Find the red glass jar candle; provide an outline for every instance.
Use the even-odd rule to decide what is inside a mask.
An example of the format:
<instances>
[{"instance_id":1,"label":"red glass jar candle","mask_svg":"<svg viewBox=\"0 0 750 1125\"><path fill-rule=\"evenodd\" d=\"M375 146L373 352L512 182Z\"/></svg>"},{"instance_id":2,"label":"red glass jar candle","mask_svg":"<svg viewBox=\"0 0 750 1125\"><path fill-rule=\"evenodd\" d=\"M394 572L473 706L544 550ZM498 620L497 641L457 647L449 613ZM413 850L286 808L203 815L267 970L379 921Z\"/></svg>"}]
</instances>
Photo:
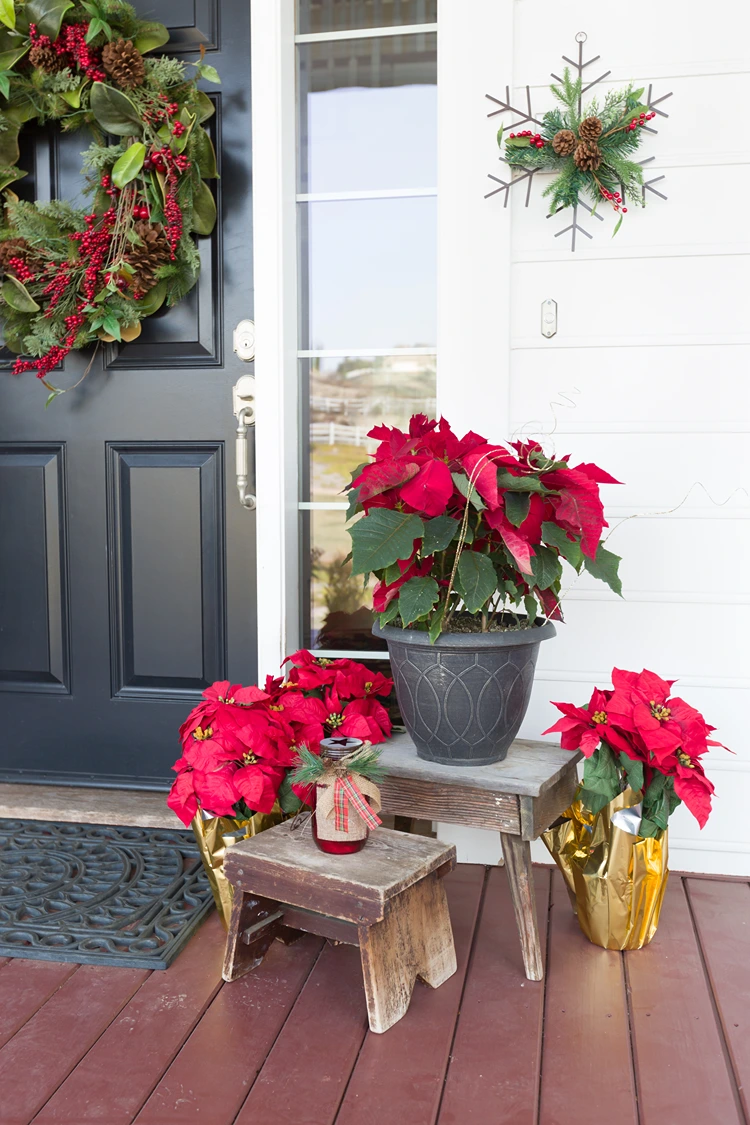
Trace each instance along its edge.
<instances>
[{"instance_id":1,"label":"red glass jar candle","mask_svg":"<svg viewBox=\"0 0 750 1125\"><path fill-rule=\"evenodd\" d=\"M317 790L317 785L311 794L312 816L312 835L319 849L326 853L339 855L356 853L362 849L367 841L369 830L365 828L365 835L361 839L351 840L332 840L320 839L317 830L316 796ZM322 756L327 757L334 761L339 760L353 753L363 746L362 740L346 737L321 739L320 747Z\"/></svg>"}]
</instances>

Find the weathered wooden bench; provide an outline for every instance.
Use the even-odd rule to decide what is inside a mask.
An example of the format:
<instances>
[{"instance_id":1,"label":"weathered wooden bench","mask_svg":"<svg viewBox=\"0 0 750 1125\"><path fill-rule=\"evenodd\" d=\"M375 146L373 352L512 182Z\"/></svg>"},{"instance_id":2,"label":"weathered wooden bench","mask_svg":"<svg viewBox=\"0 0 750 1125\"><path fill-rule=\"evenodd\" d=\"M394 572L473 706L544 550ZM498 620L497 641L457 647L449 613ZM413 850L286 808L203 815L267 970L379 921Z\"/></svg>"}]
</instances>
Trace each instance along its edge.
<instances>
[{"instance_id":1,"label":"weathered wooden bench","mask_svg":"<svg viewBox=\"0 0 750 1125\"><path fill-rule=\"evenodd\" d=\"M456 850L430 838L379 828L359 853L335 856L320 852L313 840L307 815L268 830L227 850L224 870L235 889L222 978L231 982L259 965L275 937L289 941L305 931L360 948L370 1028L377 1033L387 1030L406 1013L417 976L435 989L457 971L451 924L442 877L455 867Z\"/></svg>"},{"instance_id":2,"label":"weathered wooden bench","mask_svg":"<svg viewBox=\"0 0 750 1125\"><path fill-rule=\"evenodd\" d=\"M380 787L383 812L499 831L522 948L526 977L532 980L542 980L543 967L531 873L530 843L551 825L571 803L577 787L577 763L582 756L548 743L515 740L505 760L494 765L477 767L456 767L433 764L418 758L414 745L406 735L396 735L387 742L381 759L388 775Z\"/></svg>"}]
</instances>

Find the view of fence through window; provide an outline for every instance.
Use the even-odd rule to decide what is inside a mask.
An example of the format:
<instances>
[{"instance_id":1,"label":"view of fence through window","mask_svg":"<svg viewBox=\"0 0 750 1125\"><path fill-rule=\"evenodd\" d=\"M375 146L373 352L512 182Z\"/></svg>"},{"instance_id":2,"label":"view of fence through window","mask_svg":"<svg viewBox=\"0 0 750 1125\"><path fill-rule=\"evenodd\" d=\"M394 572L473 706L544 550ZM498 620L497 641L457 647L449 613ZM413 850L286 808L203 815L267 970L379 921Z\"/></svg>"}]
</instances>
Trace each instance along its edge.
<instances>
[{"instance_id":1,"label":"view of fence through window","mask_svg":"<svg viewBox=\"0 0 750 1125\"><path fill-rule=\"evenodd\" d=\"M436 41L434 0L374 0L344 3L334 0L300 1L298 13L298 103L299 357L301 400L301 512L303 641L313 649L379 651L370 631L372 594L344 561L351 546L344 519L347 502L342 492L355 469L376 447L366 433L378 422L404 427L413 413L435 414L436 406Z\"/></svg>"}]
</instances>

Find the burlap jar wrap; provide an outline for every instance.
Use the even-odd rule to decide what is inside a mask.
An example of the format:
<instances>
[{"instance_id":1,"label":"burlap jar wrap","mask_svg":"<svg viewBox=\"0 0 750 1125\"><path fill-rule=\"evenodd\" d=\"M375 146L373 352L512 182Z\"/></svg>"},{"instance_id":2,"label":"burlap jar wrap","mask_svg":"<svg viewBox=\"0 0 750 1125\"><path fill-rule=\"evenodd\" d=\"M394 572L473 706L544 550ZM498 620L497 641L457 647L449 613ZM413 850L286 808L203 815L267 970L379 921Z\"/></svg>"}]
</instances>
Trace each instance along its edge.
<instances>
[{"instance_id":1,"label":"burlap jar wrap","mask_svg":"<svg viewBox=\"0 0 750 1125\"><path fill-rule=\"evenodd\" d=\"M266 814L258 813L248 820L225 817L205 817L199 809L191 824L211 887L216 906L224 924L228 928L232 910L233 887L224 874L223 865L227 848L240 840L249 838L281 822L285 817L277 801L271 812Z\"/></svg>"},{"instance_id":2,"label":"burlap jar wrap","mask_svg":"<svg viewBox=\"0 0 750 1125\"><path fill-rule=\"evenodd\" d=\"M348 808L348 831L338 831L335 826L335 804L334 797L335 775L328 780L316 784L316 806L315 811L317 835L319 839L338 842L362 840L366 837L369 830L366 823L350 802ZM372 810L377 813L381 810L380 792L376 785L359 774L351 773L349 777L367 800Z\"/></svg>"}]
</instances>

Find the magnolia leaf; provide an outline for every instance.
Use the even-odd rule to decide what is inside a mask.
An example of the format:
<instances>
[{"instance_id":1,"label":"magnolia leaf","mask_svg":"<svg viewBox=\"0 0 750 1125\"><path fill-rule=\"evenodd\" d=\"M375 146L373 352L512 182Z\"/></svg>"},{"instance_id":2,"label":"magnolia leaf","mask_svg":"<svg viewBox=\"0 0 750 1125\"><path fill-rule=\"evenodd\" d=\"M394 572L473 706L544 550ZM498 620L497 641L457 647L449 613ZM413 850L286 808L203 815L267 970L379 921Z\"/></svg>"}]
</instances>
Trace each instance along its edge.
<instances>
[{"instance_id":1,"label":"magnolia leaf","mask_svg":"<svg viewBox=\"0 0 750 1125\"><path fill-rule=\"evenodd\" d=\"M14 0L0 0L0 22L10 29L15 29L16 23L15 9Z\"/></svg>"},{"instance_id":2,"label":"magnolia leaf","mask_svg":"<svg viewBox=\"0 0 750 1125\"><path fill-rule=\"evenodd\" d=\"M6 328L3 341L5 347L18 356L24 352L23 331L16 333L11 330Z\"/></svg>"},{"instance_id":3,"label":"magnolia leaf","mask_svg":"<svg viewBox=\"0 0 750 1125\"><path fill-rule=\"evenodd\" d=\"M160 194L164 205L166 204L166 196L167 192L166 183L166 175L163 173L156 170L151 171L152 186L153 185L155 194Z\"/></svg>"},{"instance_id":4,"label":"magnolia leaf","mask_svg":"<svg viewBox=\"0 0 750 1125\"><path fill-rule=\"evenodd\" d=\"M142 126L140 114L134 103L122 92L100 82L95 82L92 86L90 98L91 111L102 128L110 134L124 136L140 133Z\"/></svg>"},{"instance_id":5,"label":"magnolia leaf","mask_svg":"<svg viewBox=\"0 0 750 1125\"><path fill-rule=\"evenodd\" d=\"M197 95L196 110L198 123L201 124L215 114L215 105L209 96L203 91L197 91Z\"/></svg>"},{"instance_id":6,"label":"magnolia leaf","mask_svg":"<svg viewBox=\"0 0 750 1125\"><path fill-rule=\"evenodd\" d=\"M415 539L421 539L424 532L423 522L415 515L381 508L375 510L355 523L349 531L353 547L352 574L365 574L384 569L399 559L404 560L411 556Z\"/></svg>"},{"instance_id":7,"label":"magnolia leaf","mask_svg":"<svg viewBox=\"0 0 750 1125\"><path fill-rule=\"evenodd\" d=\"M16 166L20 155L18 140L20 131L20 126L7 121L6 117L6 122L7 128L0 133L0 166L5 167Z\"/></svg>"},{"instance_id":8,"label":"magnolia leaf","mask_svg":"<svg viewBox=\"0 0 750 1125\"><path fill-rule=\"evenodd\" d=\"M54 388L47 398L45 402L45 410L56 398L65 393L65 389L61 388Z\"/></svg>"},{"instance_id":9,"label":"magnolia leaf","mask_svg":"<svg viewBox=\"0 0 750 1125\"><path fill-rule=\"evenodd\" d=\"M402 621L405 627L415 621L427 616L438 598L439 594L439 588L436 580L428 576L410 578L401 588L399 595L399 610Z\"/></svg>"},{"instance_id":10,"label":"magnolia leaf","mask_svg":"<svg viewBox=\"0 0 750 1125\"><path fill-rule=\"evenodd\" d=\"M10 71L17 61L19 61L28 51L31 44L27 41L22 45L4 50L0 50L0 68L4 71Z\"/></svg>"},{"instance_id":11,"label":"magnolia leaf","mask_svg":"<svg viewBox=\"0 0 750 1125\"><path fill-rule=\"evenodd\" d=\"M430 622L428 632L429 637L431 644L435 643L442 630L442 625L447 603L441 602L437 607Z\"/></svg>"},{"instance_id":12,"label":"magnolia leaf","mask_svg":"<svg viewBox=\"0 0 750 1125\"><path fill-rule=\"evenodd\" d=\"M618 232L622 224L623 219L623 215L621 214L613 230L612 237L614 237Z\"/></svg>"},{"instance_id":13,"label":"magnolia leaf","mask_svg":"<svg viewBox=\"0 0 750 1125\"><path fill-rule=\"evenodd\" d=\"M163 23L156 21L140 23L138 32L133 42L138 51L143 54L165 45L169 40L169 32Z\"/></svg>"},{"instance_id":14,"label":"magnolia leaf","mask_svg":"<svg viewBox=\"0 0 750 1125\"><path fill-rule=\"evenodd\" d=\"M458 566L457 575L457 588L462 597L465 607L469 613L476 613L483 607L497 588L497 574L489 556L473 551L464 551L461 555Z\"/></svg>"},{"instance_id":15,"label":"magnolia leaf","mask_svg":"<svg viewBox=\"0 0 750 1125\"><path fill-rule=\"evenodd\" d=\"M82 92L88 84L87 80L80 85L75 90L62 92L60 96L73 108L76 109L80 108Z\"/></svg>"},{"instance_id":16,"label":"magnolia leaf","mask_svg":"<svg viewBox=\"0 0 750 1125\"><path fill-rule=\"evenodd\" d=\"M505 511L506 515L510 523L517 527L521 525L527 517L529 513L531 495L527 492L523 493L508 491L504 495Z\"/></svg>"},{"instance_id":17,"label":"magnolia leaf","mask_svg":"<svg viewBox=\"0 0 750 1125\"><path fill-rule=\"evenodd\" d=\"M448 516L439 516L424 522L424 537L422 551L423 555L428 556L447 548L457 533L460 526L459 521Z\"/></svg>"},{"instance_id":18,"label":"magnolia leaf","mask_svg":"<svg viewBox=\"0 0 750 1125\"><path fill-rule=\"evenodd\" d=\"M206 179L218 177L215 151L210 136L202 127L195 129L194 138L195 161L202 178Z\"/></svg>"},{"instance_id":19,"label":"magnolia leaf","mask_svg":"<svg viewBox=\"0 0 750 1125\"><path fill-rule=\"evenodd\" d=\"M145 145L140 142L134 142L118 159L113 166L111 176L116 187L122 189L136 177L142 169L147 150Z\"/></svg>"},{"instance_id":20,"label":"magnolia leaf","mask_svg":"<svg viewBox=\"0 0 750 1125\"><path fill-rule=\"evenodd\" d=\"M217 84L221 84L221 78L216 68L209 64L199 63L200 64L195 64L199 74L205 80Z\"/></svg>"},{"instance_id":21,"label":"magnolia leaf","mask_svg":"<svg viewBox=\"0 0 750 1125\"><path fill-rule=\"evenodd\" d=\"M27 0L24 11L29 24L34 23L39 34L47 35L53 41L58 38L65 13L75 6L72 0Z\"/></svg>"},{"instance_id":22,"label":"magnolia leaf","mask_svg":"<svg viewBox=\"0 0 750 1125\"><path fill-rule=\"evenodd\" d=\"M10 72L0 71L0 92L7 101L10 94Z\"/></svg>"},{"instance_id":23,"label":"magnolia leaf","mask_svg":"<svg viewBox=\"0 0 750 1125\"><path fill-rule=\"evenodd\" d=\"M556 547L562 556L579 572L583 561L583 557L580 545L580 537L570 541L565 531L556 524L551 522L543 522L542 527L542 540Z\"/></svg>"},{"instance_id":24,"label":"magnolia leaf","mask_svg":"<svg viewBox=\"0 0 750 1125\"><path fill-rule=\"evenodd\" d=\"M189 113L191 112L184 106L179 116L179 121L185 126L185 130L179 137L172 135L170 144L173 152L182 153L186 147L197 118L195 114Z\"/></svg>"},{"instance_id":25,"label":"magnolia leaf","mask_svg":"<svg viewBox=\"0 0 750 1125\"><path fill-rule=\"evenodd\" d=\"M464 496L468 498L469 492L469 479L464 473L452 473L451 475L455 485L460 493ZM479 511L483 510L486 506L477 492L475 484L471 484L471 504Z\"/></svg>"},{"instance_id":26,"label":"magnolia leaf","mask_svg":"<svg viewBox=\"0 0 750 1125\"><path fill-rule=\"evenodd\" d=\"M534 548L535 554L531 556L531 567L535 582L535 586L540 590L548 589L561 576L561 566L557 553L549 548L542 545L538 545Z\"/></svg>"},{"instance_id":27,"label":"magnolia leaf","mask_svg":"<svg viewBox=\"0 0 750 1125\"><path fill-rule=\"evenodd\" d=\"M621 557L605 549L600 542L597 550L595 559L584 558L585 569L594 577L606 583L617 595L622 597L622 583L618 573L618 569Z\"/></svg>"},{"instance_id":28,"label":"magnolia leaf","mask_svg":"<svg viewBox=\"0 0 750 1125\"><path fill-rule=\"evenodd\" d=\"M121 337L124 342L131 342L138 338L141 335L142 327L140 320L138 320L129 325L121 327Z\"/></svg>"},{"instance_id":29,"label":"magnolia leaf","mask_svg":"<svg viewBox=\"0 0 750 1125\"><path fill-rule=\"evenodd\" d=\"M503 469L498 469L497 482L499 489L522 492L535 492L544 493L548 491L544 486L539 479L532 475L526 476L515 476Z\"/></svg>"},{"instance_id":30,"label":"magnolia leaf","mask_svg":"<svg viewBox=\"0 0 750 1125\"><path fill-rule=\"evenodd\" d=\"M217 214L215 201L212 193L205 181L201 180L199 189L195 192L193 203L192 230L199 235L206 236L211 234L215 226Z\"/></svg>"},{"instance_id":31,"label":"magnolia leaf","mask_svg":"<svg viewBox=\"0 0 750 1125\"><path fill-rule=\"evenodd\" d=\"M22 178L27 175L27 172L16 167L9 168L0 170L0 190L4 189L10 184Z\"/></svg>"},{"instance_id":32,"label":"magnolia leaf","mask_svg":"<svg viewBox=\"0 0 750 1125\"><path fill-rule=\"evenodd\" d=\"M633 791L637 793L643 789L644 783L644 772L643 763L639 760L630 758L626 753L620 751L619 756L620 765L626 775L628 784Z\"/></svg>"},{"instance_id":33,"label":"magnolia leaf","mask_svg":"<svg viewBox=\"0 0 750 1125\"><path fill-rule=\"evenodd\" d=\"M144 296L138 303L138 307L141 313L145 316L153 315L164 303L167 293L167 282L162 279L146 292Z\"/></svg>"},{"instance_id":34,"label":"magnolia leaf","mask_svg":"<svg viewBox=\"0 0 750 1125\"><path fill-rule=\"evenodd\" d=\"M25 286L16 278L8 273L0 291L4 300L9 306L17 311L25 313L34 313L40 311L40 306L29 293Z\"/></svg>"}]
</instances>

